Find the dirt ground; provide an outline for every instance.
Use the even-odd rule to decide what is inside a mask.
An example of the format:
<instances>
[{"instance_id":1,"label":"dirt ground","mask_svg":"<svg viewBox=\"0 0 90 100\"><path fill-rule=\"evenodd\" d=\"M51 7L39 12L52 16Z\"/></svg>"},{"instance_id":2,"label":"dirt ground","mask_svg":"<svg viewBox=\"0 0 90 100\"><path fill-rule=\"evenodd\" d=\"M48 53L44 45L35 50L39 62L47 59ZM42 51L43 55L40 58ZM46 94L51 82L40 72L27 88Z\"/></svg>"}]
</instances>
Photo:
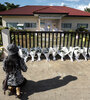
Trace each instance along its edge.
<instances>
[{"instance_id":1,"label":"dirt ground","mask_svg":"<svg viewBox=\"0 0 90 100\"><path fill-rule=\"evenodd\" d=\"M22 89L22 95L21 100L90 100L90 60L86 61L82 60L78 62L77 61L71 62L70 60L62 61L60 59L56 61L52 61L52 60L48 62L45 60L43 60L39 62L35 61L36 62L31 62L30 60L26 63L28 67L28 69L26 73L23 73L24 77L27 79L27 83L25 85ZM0 100L17 100L19 99L15 97L15 95L10 96L6 95L8 94L8 90L5 96L3 93L2 86L2 80L4 79L5 75L5 74L2 69L3 62L0 62L0 96Z\"/></svg>"}]
</instances>

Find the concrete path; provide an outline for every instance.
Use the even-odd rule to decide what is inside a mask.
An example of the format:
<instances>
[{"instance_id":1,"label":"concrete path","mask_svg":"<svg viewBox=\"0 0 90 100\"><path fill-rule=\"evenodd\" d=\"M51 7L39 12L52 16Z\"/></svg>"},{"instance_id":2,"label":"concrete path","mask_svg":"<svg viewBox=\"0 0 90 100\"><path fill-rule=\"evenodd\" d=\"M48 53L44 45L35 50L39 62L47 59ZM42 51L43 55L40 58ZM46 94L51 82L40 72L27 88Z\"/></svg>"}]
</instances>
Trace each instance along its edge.
<instances>
[{"instance_id":1,"label":"concrete path","mask_svg":"<svg viewBox=\"0 0 90 100\"><path fill-rule=\"evenodd\" d=\"M28 80L26 84L23 88L22 90L23 96L22 94L21 100L90 100L90 59L89 61L85 61L83 60L79 62L75 61L74 62L70 62L70 60L65 61L63 62L60 60L55 61L51 61L47 62L46 60L43 60L39 62L36 61L34 62L29 61L27 62L28 70L25 74L24 72L23 74L27 80ZM14 95L12 96L8 96L7 93L4 96L2 89L2 80L4 79L5 75L5 74L2 69L2 62L0 62L0 96L0 100L19 100Z\"/></svg>"}]
</instances>

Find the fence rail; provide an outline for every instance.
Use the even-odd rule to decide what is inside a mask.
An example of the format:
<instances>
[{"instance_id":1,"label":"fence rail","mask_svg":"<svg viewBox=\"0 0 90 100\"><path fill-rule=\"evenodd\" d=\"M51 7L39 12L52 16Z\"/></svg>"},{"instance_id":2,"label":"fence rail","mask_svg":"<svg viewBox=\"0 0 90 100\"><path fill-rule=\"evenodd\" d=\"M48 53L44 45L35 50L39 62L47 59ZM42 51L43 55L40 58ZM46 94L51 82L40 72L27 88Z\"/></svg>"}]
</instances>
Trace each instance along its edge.
<instances>
[{"instance_id":1,"label":"fence rail","mask_svg":"<svg viewBox=\"0 0 90 100\"><path fill-rule=\"evenodd\" d=\"M54 31L56 32L48 31L10 31L10 41L11 43L15 43L15 44L20 46L22 47L29 48L29 49L33 47L39 47L43 48L50 47L57 47L61 48L63 46L69 47L71 46L75 47L76 46L85 47L89 48L90 46L90 32L77 32L79 33L75 32L60 32L56 31L58 32Z\"/></svg>"}]
</instances>

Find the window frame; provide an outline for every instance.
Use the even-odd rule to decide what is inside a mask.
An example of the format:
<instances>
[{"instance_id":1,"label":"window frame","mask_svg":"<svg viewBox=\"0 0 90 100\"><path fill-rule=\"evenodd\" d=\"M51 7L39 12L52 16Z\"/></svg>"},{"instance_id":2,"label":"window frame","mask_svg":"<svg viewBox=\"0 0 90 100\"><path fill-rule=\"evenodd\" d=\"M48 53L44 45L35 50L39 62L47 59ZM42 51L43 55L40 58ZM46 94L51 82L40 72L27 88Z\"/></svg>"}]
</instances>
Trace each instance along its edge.
<instances>
[{"instance_id":1,"label":"window frame","mask_svg":"<svg viewBox=\"0 0 90 100\"><path fill-rule=\"evenodd\" d=\"M72 28L72 23L62 23L61 26L63 28L70 28L68 29ZM68 27L68 25L69 25L69 26Z\"/></svg>"},{"instance_id":2,"label":"window frame","mask_svg":"<svg viewBox=\"0 0 90 100\"><path fill-rule=\"evenodd\" d=\"M40 25L45 25L45 21L40 21Z\"/></svg>"},{"instance_id":3,"label":"window frame","mask_svg":"<svg viewBox=\"0 0 90 100\"><path fill-rule=\"evenodd\" d=\"M25 22L24 24L24 28L36 28L37 27L37 23L35 22Z\"/></svg>"},{"instance_id":4,"label":"window frame","mask_svg":"<svg viewBox=\"0 0 90 100\"><path fill-rule=\"evenodd\" d=\"M10 28L10 27L16 28L17 30L17 26L18 22L6 22L6 27ZM16 27L14 27L13 23L14 24L16 24ZM13 24L11 25L13 26L9 26L9 24Z\"/></svg>"},{"instance_id":5,"label":"window frame","mask_svg":"<svg viewBox=\"0 0 90 100\"><path fill-rule=\"evenodd\" d=\"M88 23L77 23L77 28L79 28L83 26L84 25L86 25L85 29L86 28L88 28ZM80 24L80 25L79 26L79 24Z\"/></svg>"}]
</instances>

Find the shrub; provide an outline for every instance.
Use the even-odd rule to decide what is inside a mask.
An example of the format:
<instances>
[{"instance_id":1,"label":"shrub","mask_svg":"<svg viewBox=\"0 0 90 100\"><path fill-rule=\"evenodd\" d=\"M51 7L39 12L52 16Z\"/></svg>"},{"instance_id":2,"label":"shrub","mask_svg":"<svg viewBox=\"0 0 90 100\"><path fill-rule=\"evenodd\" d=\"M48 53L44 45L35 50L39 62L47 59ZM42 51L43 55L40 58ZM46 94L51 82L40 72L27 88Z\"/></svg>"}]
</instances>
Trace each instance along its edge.
<instances>
[{"instance_id":1,"label":"shrub","mask_svg":"<svg viewBox=\"0 0 90 100\"><path fill-rule=\"evenodd\" d=\"M75 31L71 29L67 32L75 32Z\"/></svg>"},{"instance_id":2,"label":"shrub","mask_svg":"<svg viewBox=\"0 0 90 100\"><path fill-rule=\"evenodd\" d=\"M85 27L81 26L81 27L76 29L76 32L88 32L88 31Z\"/></svg>"},{"instance_id":3,"label":"shrub","mask_svg":"<svg viewBox=\"0 0 90 100\"><path fill-rule=\"evenodd\" d=\"M1 34L1 30L5 28L4 27L0 27L0 32Z\"/></svg>"}]
</instances>

